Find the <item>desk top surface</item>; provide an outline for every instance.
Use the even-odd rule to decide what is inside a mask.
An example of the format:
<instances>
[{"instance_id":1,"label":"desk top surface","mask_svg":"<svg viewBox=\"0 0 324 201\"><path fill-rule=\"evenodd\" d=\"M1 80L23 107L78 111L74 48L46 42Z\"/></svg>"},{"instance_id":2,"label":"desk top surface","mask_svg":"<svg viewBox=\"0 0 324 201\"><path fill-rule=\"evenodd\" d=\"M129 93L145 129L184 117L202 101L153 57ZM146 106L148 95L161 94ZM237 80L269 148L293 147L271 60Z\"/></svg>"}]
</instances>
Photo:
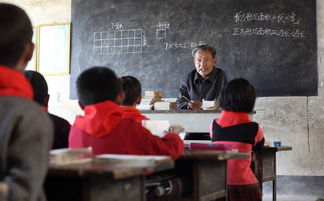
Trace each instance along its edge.
<instances>
[{"instance_id":1,"label":"desk top surface","mask_svg":"<svg viewBox=\"0 0 324 201\"><path fill-rule=\"evenodd\" d=\"M126 163L110 162L104 159L97 158L91 160L87 162L79 163L75 164L59 165L50 164L49 167L48 173L50 176L61 175L65 175L78 177L95 176L102 176L109 177L113 179L121 179L145 174L145 173L158 171L170 169L174 167L174 161L170 158L171 159L166 159L155 161L151 161L147 163Z\"/></svg>"},{"instance_id":2,"label":"desk top surface","mask_svg":"<svg viewBox=\"0 0 324 201\"><path fill-rule=\"evenodd\" d=\"M221 110L218 109L214 110L188 110L178 109L176 110L142 110L140 111L144 114L151 113L153 114L158 113L156 114L163 113L171 113L169 114L174 113L221 113Z\"/></svg>"},{"instance_id":3,"label":"desk top surface","mask_svg":"<svg viewBox=\"0 0 324 201\"><path fill-rule=\"evenodd\" d=\"M187 148L186 147L183 156L180 157L180 160L219 160L236 159L240 159L249 158L251 154L247 153L243 153L232 151L225 151L205 150L190 150Z\"/></svg>"},{"instance_id":4,"label":"desk top surface","mask_svg":"<svg viewBox=\"0 0 324 201\"><path fill-rule=\"evenodd\" d=\"M223 160L230 159L238 159L247 158L251 155L248 153L244 153L229 151L224 151L204 150L189 150L188 145L193 142L194 143L206 143L208 144L212 142L208 140L186 140L184 141L185 145L185 150L184 154L180 159L198 160L205 159ZM264 146L263 149L265 151L276 151L274 152L283 151L287 151L292 150L292 146L282 146L278 147L270 146Z\"/></svg>"},{"instance_id":5,"label":"desk top surface","mask_svg":"<svg viewBox=\"0 0 324 201\"><path fill-rule=\"evenodd\" d=\"M270 146L265 146L264 145L263 150L267 150L280 151L287 151L292 150L292 147L290 146L282 146L278 147Z\"/></svg>"}]
</instances>

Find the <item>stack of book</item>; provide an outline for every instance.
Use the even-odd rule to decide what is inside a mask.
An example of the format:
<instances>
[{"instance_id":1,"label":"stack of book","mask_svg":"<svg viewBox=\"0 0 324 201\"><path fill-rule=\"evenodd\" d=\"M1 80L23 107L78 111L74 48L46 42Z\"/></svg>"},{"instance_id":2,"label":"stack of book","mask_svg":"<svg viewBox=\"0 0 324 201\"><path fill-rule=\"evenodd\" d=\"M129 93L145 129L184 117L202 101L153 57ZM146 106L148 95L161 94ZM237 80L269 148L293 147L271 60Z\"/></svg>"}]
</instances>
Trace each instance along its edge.
<instances>
[{"instance_id":1,"label":"stack of book","mask_svg":"<svg viewBox=\"0 0 324 201\"><path fill-rule=\"evenodd\" d=\"M153 109L153 105L154 103L162 100L163 94L162 92L158 91L145 91L144 93L144 97L142 97L142 99L141 103L137 108L141 110L149 110Z\"/></svg>"},{"instance_id":2,"label":"stack of book","mask_svg":"<svg viewBox=\"0 0 324 201\"><path fill-rule=\"evenodd\" d=\"M158 101L154 103L154 110L176 110L176 102L172 102L164 100L165 101Z\"/></svg>"}]
</instances>

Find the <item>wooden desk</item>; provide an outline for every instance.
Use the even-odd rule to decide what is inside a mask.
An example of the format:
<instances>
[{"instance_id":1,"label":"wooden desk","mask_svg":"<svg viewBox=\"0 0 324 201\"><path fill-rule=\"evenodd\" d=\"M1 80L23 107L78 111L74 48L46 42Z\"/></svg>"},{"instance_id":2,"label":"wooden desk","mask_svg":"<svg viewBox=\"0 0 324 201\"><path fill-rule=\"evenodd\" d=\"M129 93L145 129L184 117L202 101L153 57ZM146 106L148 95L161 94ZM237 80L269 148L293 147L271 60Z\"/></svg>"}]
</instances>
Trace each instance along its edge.
<instances>
[{"instance_id":1,"label":"wooden desk","mask_svg":"<svg viewBox=\"0 0 324 201\"><path fill-rule=\"evenodd\" d=\"M242 158L248 158L250 154L230 152L226 151L192 150L185 149L184 155L176 161L175 170L177 175L179 176L192 178L192 185L193 193L191 197L172 198L174 200L207 201L211 201L220 198L226 197L226 188L227 184L226 180L227 164L227 159Z\"/></svg>"},{"instance_id":2,"label":"wooden desk","mask_svg":"<svg viewBox=\"0 0 324 201\"><path fill-rule=\"evenodd\" d=\"M152 120L168 120L172 124L178 124L182 126L185 130L185 132L202 133L209 133L209 128L211 123L215 118L219 118L221 115L221 110L217 109L218 110L183 110L179 109L177 110L141 110L142 114ZM252 119L252 117L255 112L254 111L251 115L250 113L250 119Z\"/></svg>"},{"instance_id":3,"label":"wooden desk","mask_svg":"<svg viewBox=\"0 0 324 201\"><path fill-rule=\"evenodd\" d=\"M263 183L265 182L272 181L273 201L276 201L276 153L279 151L285 151L292 150L292 147L287 146L275 147L265 146L262 150L255 152L252 153L252 162L251 167L256 176L259 181L259 185L262 193Z\"/></svg>"},{"instance_id":4,"label":"wooden desk","mask_svg":"<svg viewBox=\"0 0 324 201\"><path fill-rule=\"evenodd\" d=\"M170 123L174 124L178 124L182 126L185 130L185 132L209 132L209 128L210 124L213 120L213 119L218 118L220 117L221 111L219 110L183 110L177 109L179 110L142 110L143 115L147 117L152 120L169 120ZM197 121L199 121L198 125Z\"/></svg>"},{"instance_id":5,"label":"wooden desk","mask_svg":"<svg viewBox=\"0 0 324 201\"><path fill-rule=\"evenodd\" d=\"M64 193L72 193L73 189L76 195L79 195L79 198L74 198L73 201L93 201L106 200L123 201L127 200L138 201L145 201L144 173L159 171L173 168L175 163L171 159L161 160L149 165L138 165L138 166L126 164L112 163L102 159L94 159L93 161L85 163L70 165L50 165L46 182L53 187L61 187L57 185L63 185L67 188L71 188L71 192L69 189L64 191ZM79 185L79 188L75 189L74 184ZM66 184L72 181L70 186ZM69 198L69 195L65 196Z\"/></svg>"}]
</instances>

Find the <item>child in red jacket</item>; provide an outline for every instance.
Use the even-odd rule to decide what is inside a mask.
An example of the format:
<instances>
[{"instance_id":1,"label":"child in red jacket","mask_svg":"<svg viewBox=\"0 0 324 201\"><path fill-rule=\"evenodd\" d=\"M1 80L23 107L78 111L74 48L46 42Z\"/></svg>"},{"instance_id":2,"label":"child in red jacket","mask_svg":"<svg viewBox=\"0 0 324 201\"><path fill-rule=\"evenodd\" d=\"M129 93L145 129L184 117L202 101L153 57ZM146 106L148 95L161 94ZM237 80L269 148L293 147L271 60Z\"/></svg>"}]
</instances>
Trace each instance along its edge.
<instances>
[{"instance_id":1,"label":"child in red jacket","mask_svg":"<svg viewBox=\"0 0 324 201\"><path fill-rule=\"evenodd\" d=\"M182 141L177 134L168 133L162 138L152 135L148 130L131 118L124 117L124 109L118 105L122 103L124 94L122 90L121 80L117 77L113 71L105 67L93 67L86 70L80 74L77 80L77 91L81 108L84 110L84 116L77 116L75 121L71 129L69 139L69 147L73 148L92 147L94 154L102 154L106 153L119 154L154 155L168 155L175 159L181 156L184 150L184 146Z\"/></svg>"},{"instance_id":2,"label":"child in red jacket","mask_svg":"<svg viewBox=\"0 0 324 201\"><path fill-rule=\"evenodd\" d=\"M222 112L221 117L213 121L210 127L211 138L213 142L228 144L232 144L239 152L250 153L254 150L263 146L264 142L264 137L261 129L257 123L250 120L249 115L253 110L256 97L255 89L248 81L242 78L231 80L223 89L222 89L219 100L220 107L222 108ZM258 185L258 181L250 168L251 162L251 157L247 159L231 160L228 161L228 201L262 201L262 196Z\"/></svg>"},{"instance_id":3,"label":"child in red jacket","mask_svg":"<svg viewBox=\"0 0 324 201\"><path fill-rule=\"evenodd\" d=\"M125 95L122 103L124 111L125 111L124 117L127 118L132 118L137 122L141 124L143 119L144 120L148 120L148 118L143 115L142 115L140 110L136 109L136 105L139 105L141 102L141 85L138 79L132 76L124 76L122 77L121 78L123 91Z\"/></svg>"}]
</instances>

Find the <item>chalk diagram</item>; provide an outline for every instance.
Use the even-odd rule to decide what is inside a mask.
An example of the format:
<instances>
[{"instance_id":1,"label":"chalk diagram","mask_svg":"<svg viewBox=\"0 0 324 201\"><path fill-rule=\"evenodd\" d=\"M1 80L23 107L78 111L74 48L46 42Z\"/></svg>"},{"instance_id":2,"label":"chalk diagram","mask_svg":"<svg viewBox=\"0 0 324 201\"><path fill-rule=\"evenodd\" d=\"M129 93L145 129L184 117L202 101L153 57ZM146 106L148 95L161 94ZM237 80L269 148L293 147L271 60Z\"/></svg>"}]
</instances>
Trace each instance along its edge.
<instances>
[{"instance_id":1,"label":"chalk diagram","mask_svg":"<svg viewBox=\"0 0 324 201\"><path fill-rule=\"evenodd\" d=\"M156 29L156 39L166 39L166 29Z\"/></svg>"},{"instance_id":2,"label":"chalk diagram","mask_svg":"<svg viewBox=\"0 0 324 201\"><path fill-rule=\"evenodd\" d=\"M97 32L94 32L94 44L93 48L94 54L119 54L138 53L142 53L143 51L143 42L144 38L143 29L128 29L124 30L117 30Z\"/></svg>"},{"instance_id":3,"label":"chalk diagram","mask_svg":"<svg viewBox=\"0 0 324 201\"><path fill-rule=\"evenodd\" d=\"M93 53L97 55L118 54L129 54L144 53L145 49L150 48L150 46L147 35L146 30L141 28L131 29L124 29L123 23L117 22L113 22L111 25L111 30L105 31L93 32ZM168 40L168 31L170 28L170 23L165 21L163 22L159 22L156 24L155 35L155 39L159 41L159 46L166 51L174 49L191 49L200 44L205 44L205 41L180 41L182 42Z\"/></svg>"},{"instance_id":4,"label":"chalk diagram","mask_svg":"<svg viewBox=\"0 0 324 201\"><path fill-rule=\"evenodd\" d=\"M157 22L159 23L155 26L157 27L156 30L156 39L160 40L162 39L166 39L167 37L167 31L170 27L170 23L168 22Z\"/></svg>"}]
</instances>

